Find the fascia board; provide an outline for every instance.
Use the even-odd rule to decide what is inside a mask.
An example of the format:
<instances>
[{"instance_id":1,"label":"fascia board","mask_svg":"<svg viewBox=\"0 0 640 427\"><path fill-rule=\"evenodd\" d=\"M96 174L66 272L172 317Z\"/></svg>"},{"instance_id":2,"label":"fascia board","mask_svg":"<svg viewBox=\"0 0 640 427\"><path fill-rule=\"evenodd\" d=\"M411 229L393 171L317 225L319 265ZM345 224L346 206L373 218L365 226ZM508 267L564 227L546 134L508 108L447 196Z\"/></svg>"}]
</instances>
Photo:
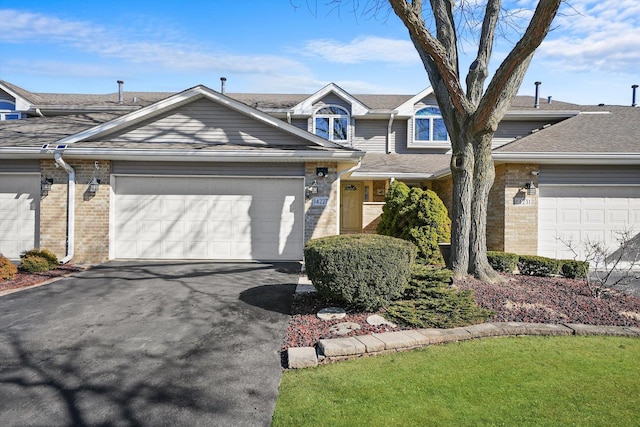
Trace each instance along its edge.
<instances>
[{"instance_id":1,"label":"fascia board","mask_svg":"<svg viewBox=\"0 0 640 427\"><path fill-rule=\"evenodd\" d=\"M369 110L369 108L334 83L331 83L326 86L304 100L291 109L293 115L306 115L308 116L313 114L313 105L320 99L332 92L345 101L351 104L352 109L351 114L353 116L366 115Z\"/></svg>"},{"instance_id":2,"label":"fascia board","mask_svg":"<svg viewBox=\"0 0 640 427\"><path fill-rule=\"evenodd\" d=\"M568 118L576 116L582 113L578 110L550 111L547 110L543 111L515 110L508 110L502 120L524 120L528 119L530 120L549 119Z\"/></svg>"},{"instance_id":3,"label":"fascia board","mask_svg":"<svg viewBox=\"0 0 640 427\"><path fill-rule=\"evenodd\" d=\"M284 152L277 150L254 152L248 152L244 150L237 150L204 152L200 150L193 150L176 152L175 150L158 150L136 149L138 150L94 148L77 148L69 146L63 151L65 157L81 159L89 158L116 160L139 160L152 161L156 160L175 161L210 161L233 162L281 162L304 161L324 161L347 160L357 161L364 157L364 151L344 151L326 152L310 150L296 150ZM44 150L34 147L14 147L12 148L0 148L0 157L5 158L47 158L51 156L54 150Z\"/></svg>"},{"instance_id":4,"label":"fascia board","mask_svg":"<svg viewBox=\"0 0 640 427\"><path fill-rule=\"evenodd\" d=\"M285 132L295 135L317 145L327 148L344 148L340 145L329 141L298 128L226 96L202 86L192 88L108 122L59 140L56 144L72 144L77 142L95 138L102 134L109 133L142 120L147 119L195 99L205 97L213 101L226 106L272 127L281 129Z\"/></svg>"},{"instance_id":5,"label":"fascia board","mask_svg":"<svg viewBox=\"0 0 640 427\"><path fill-rule=\"evenodd\" d=\"M549 164L620 164L640 164L640 153L635 152L627 153L609 153L605 152L597 153L572 152L561 153L541 152L537 153L517 152L509 153L495 152L492 155L494 161L502 162L521 163L528 163L533 162Z\"/></svg>"},{"instance_id":6,"label":"fascia board","mask_svg":"<svg viewBox=\"0 0 640 427\"><path fill-rule=\"evenodd\" d=\"M97 106L87 105L43 105L33 104L29 111L35 112L38 108L43 114L50 113L64 112L65 114L72 113L83 113L106 112L129 112L138 110L143 107L139 105L135 106L128 106L121 105L107 106L101 105Z\"/></svg>"},{"instance_id":7,"label":"fascia board","mask_svg":"<svg viewBox=\"0 0 640 427\"><path fill-rule=\"evenodd\" d=\"M414 105L419 101L425 97L433 93L432 87L428 87L423 90L396 108L397 112L398 112L397 116L413 116L414 112Z\"/></svg>"},{"instance_id":8,"label":"fascia board","mask_svg":"<svg viewBox=\"0 0 640 427\"><path fill-rule=\"evenodd\" d=\"M374 179L387 179L391 178L402 179L432 179L435 175L431 173L405 173L383 172L363 172L355 171L349 176L353 178Z\"/></svg>"}]
</instances>

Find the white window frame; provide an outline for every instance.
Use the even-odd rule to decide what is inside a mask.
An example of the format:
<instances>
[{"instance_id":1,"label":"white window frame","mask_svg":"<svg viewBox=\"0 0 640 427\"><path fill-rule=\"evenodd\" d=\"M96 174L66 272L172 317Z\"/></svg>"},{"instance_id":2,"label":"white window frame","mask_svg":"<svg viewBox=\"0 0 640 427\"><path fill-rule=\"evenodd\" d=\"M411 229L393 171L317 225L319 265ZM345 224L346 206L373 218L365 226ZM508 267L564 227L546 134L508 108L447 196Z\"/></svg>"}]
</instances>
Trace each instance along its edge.
<instances>
[{"instance_id":1,"label":"white window frame","mask_svg":"<svg viewBox=\"0 0 640 427\"><path fill-rule=\"evenodd\" d=\"M312 133L318 136L316 132L316 118L325 118L329 119L329 141L341 144L349 144L351 139L351 118L349 113L346 108L338 105L324 105L315 110L312 119ZM347 126L346 128L347 132L346 139L334 139L333 135L334 123L336 118L346 119ZM344 114L336 114L318 113L325 108L334 108L344 112Z\"/></svg>"},{"instance_id":2,"label":"white window frame","mask_svg":"<svg viewBox=\"0 0 640 427\"><path fill-rule=\"evenodd\" d=\"M448 131L446 140L433 140L434 124L434 120L443 118L441 114L434 114L422 116L418 116L418 113L423 110L430 108L436 108L439 112L440 108L436 105L425 105L415 111L413 116L408 122L408 147L419 148L446 148L450 147L450 141ZM419 120L430 120L430 131L429 140L420 140L416 138L416 128L417 130L416 121Z\"/></svg>"}]
</instances>

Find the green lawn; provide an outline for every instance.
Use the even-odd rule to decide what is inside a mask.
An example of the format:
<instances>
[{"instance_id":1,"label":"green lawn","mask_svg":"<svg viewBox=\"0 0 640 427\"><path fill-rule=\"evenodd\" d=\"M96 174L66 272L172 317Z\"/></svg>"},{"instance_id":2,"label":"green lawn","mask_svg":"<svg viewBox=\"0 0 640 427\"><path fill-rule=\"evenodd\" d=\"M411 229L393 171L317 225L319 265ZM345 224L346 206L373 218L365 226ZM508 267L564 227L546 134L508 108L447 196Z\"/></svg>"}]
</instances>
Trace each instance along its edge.
<instances>
[{"instance_id":1,"label":"green lawn","mask_svg":"<svg viewBox=\"0 0 640 427\"><path fill-rule=\"evenodd\" d=\"M529 337L486 339L430 347L409 352L346 361L311 369L286 371L283 376L273 422L274 426L521 426L640 426L640 339L615 337L572 337Z\"/></svg>"}]
</instances>

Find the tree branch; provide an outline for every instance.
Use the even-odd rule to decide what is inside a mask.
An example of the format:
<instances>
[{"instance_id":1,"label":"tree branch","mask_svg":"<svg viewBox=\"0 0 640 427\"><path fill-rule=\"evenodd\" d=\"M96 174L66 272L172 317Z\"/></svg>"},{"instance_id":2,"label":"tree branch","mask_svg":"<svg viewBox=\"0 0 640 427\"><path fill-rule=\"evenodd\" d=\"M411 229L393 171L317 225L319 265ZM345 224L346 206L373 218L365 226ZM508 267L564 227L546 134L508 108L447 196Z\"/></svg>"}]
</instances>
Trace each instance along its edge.
<instances>
[{"instance_id":1,"label":"tree branch","mask_svg":"<svg viewBox=\"0 0 640 427\"><path fill-rule=\"evenodd\" d=\"M437 38L443 46L445 50L448 54L447 58L450 67L454 69L459 80L459 67L457 45L457 37L453 11L455 4L454 0L431 0L431 6L435 20L437 33Z\"/></svg>"},{"instance_id":2,"label":"tree branch","mask_svg":"<svg viewBox=\"0 0 640 427\"><path fill-rule=\"evenodd\" d=\"M482 29L480 36L477 57L471 65L466 78L467 90L467 97L473 105L477 105L482 95L484 83L488 75L488 67L492 52L496 28L501 8L501 0L489 0L486 6Z\"/></svg>"},{"instance_id":3,"label":"tree branch","mask_svg":"<svg viewBox=\"0 0 640 427\"><path fill-rule=\"evenodd\" d=\"M466 97L460 85L458 77L457 70L450 64L447 50L440 41L435 38L426 28L422 15L422 10L416 11L414 7L421 4L419 0L414 0L410 6L406 0L389 0L394 12L401 20L409 31L410 37L422 59L428 74L432 81L437 80L433 74L437 73L443 84L447 89L451 103L456 112L468 116L472 114L473 110ZM431 61L424 61L427 55Z\"/></svg>"},{"instance_id":4,"label":"tree branch","mask_svg":"<svg viewBox=\"0 0 640 427\"><path fill-rule=\"evenodd\" d=\"M535 51L543 41L548 32L562 0L540 0L528 26L524 34L502 63L494 75L472 118L471 131L475 133L495 130L497 123L503 116L514 97ZM511 88L516 90L507 90Z\"/></svg>"}]
</instances>

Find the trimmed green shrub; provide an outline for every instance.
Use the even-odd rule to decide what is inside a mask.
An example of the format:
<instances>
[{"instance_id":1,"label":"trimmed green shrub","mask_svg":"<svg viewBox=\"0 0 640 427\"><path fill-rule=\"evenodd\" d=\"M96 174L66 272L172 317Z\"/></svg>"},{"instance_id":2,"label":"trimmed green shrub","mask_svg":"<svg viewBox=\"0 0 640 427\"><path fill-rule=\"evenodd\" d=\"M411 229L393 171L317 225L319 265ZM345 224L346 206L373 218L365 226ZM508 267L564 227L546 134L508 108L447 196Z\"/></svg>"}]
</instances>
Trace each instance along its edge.
<instances>
[{"instance_id":1,"label":"trimmed green shrub","mask_svg":"<svg viewBox=\"0 0 640 427\"><path fill-rule=\"evenodd\" d=\"M33 256L37 256L46 259L49 265L50 269L54 269L59 265L59 261L57 257L54 253L47 249L33 249L24 252L20 255L21 259L26 257Z\"/></svg>"},{"instance_id":2,"label":"trimmed green shrub","mask_svg":"<svg viewBox=\"0 0 640 427\"><path fill-rule=\"evenodd\" d=\"M27 272L32 273L51 271L49 260L43 257L35 255L29 255L21 259L20 269Z\"/></svg>"},{"instance_id":3,"label":"trimmed green shrub","mask_svg":"<svg viewBox=\"0 0 640 427\"><path fill-rule=\"evenodd\" d=\"M59 265L59 261L54 253L46 249L32 249L24 252L20 255L21 261L20 269L30 272L42 272L54 269Z\"/></svg>"},{"instance_id":4,"label":"trimmed green shrub","mask_svg":"<svg viewBox=\"0 0 640 427\"><path fill-rule=\"evenodd\" d=\"M391 185L386 197L382 216L376 230L379 234L391 236L410 241L418 247L420 257L424 258L428 264L443 265L444 261L437 243L449 242L451 234L451 222L445 205L435 192L418 188L410 188L405 184L399 181L394 181Z\"/></svg>"},{"instance_id":5,"label":"trimmed green shrub","mask_svg":"<svg viewBox=\"0 0 640 427\"><path fill-rule=\"evenodd\" d=\"M461 291L451 287L452 279L452 274L451 270L416 265L412 270L412 276L402 300L393 302L386 311L385 317L392 321L406 326L419 327L449 328L481 323L492 317L495 313L491 310L478 307L473 300L473 293L469 290Z\"/></svg>"},{"instance_id":6,"label":"trimmed green shrub","mask_svg":"<svg viewBox=\"0 0 640 427\"><path fill-rule=\"evenodd\" d=\"M559 273L561 263L557 260L545 257L525 255L519 255L518 268L521 274L535 276L548 277Z\"/></svg>"},{"instance_id":7,"label":"trimmed green shrub","mask_svg":"<svg viewBox=\"0 0 640 427\"><path fill-rule=\"evenodd\" d=\"M518 264L519 256L516 254L497 251L487 251L487 258L490 265L493 269L499 272L510 273L514 272Z\"/></svg>"},{"instance_id":8,"label":"trimmed green shrub","mask_svg":"<svg viewBox=\"0 0 640 427\"><path fill-rule=\"evenodd\" d=\"M560 274L565 277L574 279L575 278L586 278L589 270L589 263L585 261L571 260L560 260L561 265Z\"/></svg>"},{"instance_id":9,"label":"trimmed green shrub","mask_svg":"<svg viewBox=\"0 0 640 427\"><path fill-rule=\"evenodd\" d=\"M15 276L18 270L16 266L6 257L0 254L0 280L12 280Z\"/></svg>"},{"instance_id":10,"label":"trimmed green shrub","mask_svg":"<svg viewBox=\"0 0 640 427\"><path fill-rule=\"evenodd\" d=\"M415 260L416 248L412 243L387 236L373 235L340 235L310 240L306 245L304 251L307 275L321 295L326 299L339 301L356 308L367 310L375 310L387 306L391 301L400 297L408 282L411 272L411 266Z\"/></svg>"}]
</instances>

